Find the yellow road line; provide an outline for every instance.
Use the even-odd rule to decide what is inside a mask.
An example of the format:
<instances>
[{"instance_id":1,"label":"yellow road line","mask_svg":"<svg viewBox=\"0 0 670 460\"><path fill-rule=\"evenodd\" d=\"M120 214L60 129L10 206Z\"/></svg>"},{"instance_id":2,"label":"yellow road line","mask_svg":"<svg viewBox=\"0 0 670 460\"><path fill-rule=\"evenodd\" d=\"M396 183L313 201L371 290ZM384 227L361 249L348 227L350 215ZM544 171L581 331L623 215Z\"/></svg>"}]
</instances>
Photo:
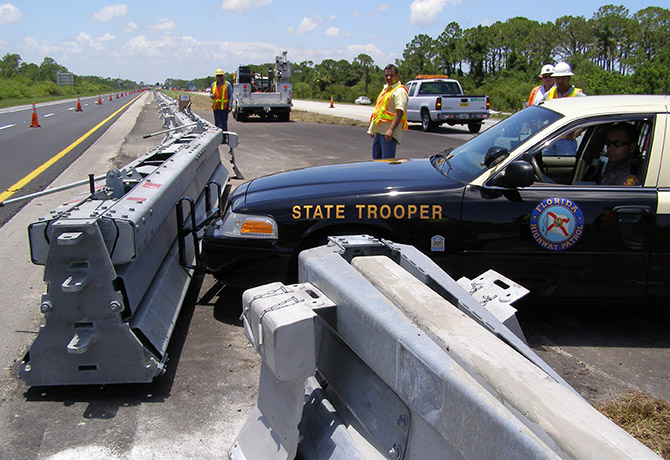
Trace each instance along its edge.
<instances>
[{"instance_id":1,"label":"yellow road line","mask_svg":"<svg viewBox=\"0 0 670 460\"><path fill-rule=\"evenodd\" d=\"M33 180L50 167L57 161L68 153L120 112L143 95L140 94L108 117L60 152L10 187L7 190L0 194L0 203L6 200Z\"/></svg>"}]
</instances>

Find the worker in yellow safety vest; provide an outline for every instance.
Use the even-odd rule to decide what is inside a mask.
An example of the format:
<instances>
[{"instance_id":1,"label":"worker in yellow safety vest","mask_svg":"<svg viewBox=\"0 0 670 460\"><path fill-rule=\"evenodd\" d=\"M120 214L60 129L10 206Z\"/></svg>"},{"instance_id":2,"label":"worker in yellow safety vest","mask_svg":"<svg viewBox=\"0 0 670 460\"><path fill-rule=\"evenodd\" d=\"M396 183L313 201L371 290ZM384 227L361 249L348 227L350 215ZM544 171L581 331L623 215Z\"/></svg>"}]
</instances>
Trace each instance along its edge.
<instances>
[{"instance_id":1,"label":"worker in yellow safety vest","mask_svg":"<svg viewBox=\"0 0 670 460\"><path fill-rule=\"evenodd\" d=\"M401 140L403 131L408 128L406 111L408 100L408 92L406 87L400 83L398 70L395 65L389 63L384 70L384 76L386 84L377 98L375 107L370 118L370 124L367 132L373 140L372 149L372 159L395 158L397 145Z\"/></svg>"},{"instance_id":2,"label":"worker in yellow safety vest","mask_svg":"<svg viewBox=\"0 0 670 460\"><path fill-rule=\"evenodd\" d=\"M228 131L228 115L232 108L232 95L233 97L232 85L228 82L224 80L224 73L222 69L217 69L215 73L216 80L211 87L211 98L213 101L212 107L214 116L214 122L216 126L224 131L224 133ZM227 142L227 135L224 134L224 142Z\"/></svg>"},{"instance_id":3,"label":"worker in yellow safety vest","mask_svg":"<svg viewBox=\"0 0 670 460\"><path fill-rule=\"evenodd\" d=\"M537 103L548 100L567 97L581 97L586 96L583 92L581 88L577 88L569 83L572 75L574 75L569 64L565 62L561 62L555 66L554 71L552 74L555 80L555 86L545 93L545 94Z\"/></svg>"},{"instance_id":4,"label":"worker in yellow safety vest","mask_svg":"<svg viewBox=\"0 0 670 460\"><path fill-rule=\"evenodd\" d=\"M542 84L535 87L531 90L527 104L529 107L533 105L538 103L542 96L554 86L554 78L552 75L554 71L554 66L550 64L547 64L542 67L539 77L542 79Z\"/></svg>"}]
</instances>

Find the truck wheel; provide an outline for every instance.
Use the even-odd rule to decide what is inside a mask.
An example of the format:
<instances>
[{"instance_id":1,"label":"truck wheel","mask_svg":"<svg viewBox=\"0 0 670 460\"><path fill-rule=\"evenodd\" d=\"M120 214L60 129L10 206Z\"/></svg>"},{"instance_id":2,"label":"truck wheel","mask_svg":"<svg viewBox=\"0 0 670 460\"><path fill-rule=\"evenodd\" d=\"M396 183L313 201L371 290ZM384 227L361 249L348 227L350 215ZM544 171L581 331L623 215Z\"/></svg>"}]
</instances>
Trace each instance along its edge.
<instances>
[{"instance_id":1,"label":"truck wheel","mask_svg":"<svg viewBox=\"0 0 670 460\"><path fill-rule=\"evenodd\" d=\"M422 127L423 131L428 132L433 131L435 127L435 124L431 121L430 116L430 112L429 114L428 110L424 109L421 113L421 119Z\"/></svg>"},{"instance_id":2,"label":"truck wheel","mask_svg":"<svg viewBox=\"0 0 670 460\"><path fill-rule=\"evenodd\" d=\"M472 122L468 123L468 128L471 133L478 133L480 130L482 126L482 122Z\"/></svg>"},{"instance_id":3,"label":"truck wheel","mask_svg":"<svg viewBox=\"0 0 670 460\"><path fill-rule=\"evenodd\" d=\"M290 121L290 111L282 111L278 116L279 121L283 122L287 122Z\"/></svg>"},{"instance_id":4,"label":"truck wheel","mask_svg":"<svg viewBox=\"0 0 670 460\"><path fill-rule=\"evenodd\" d=\"M247 116L245 112L240 110L241 111L238 111L236 120L241 122L245 122L247 120Z\"/></svg>"}]
</instances>

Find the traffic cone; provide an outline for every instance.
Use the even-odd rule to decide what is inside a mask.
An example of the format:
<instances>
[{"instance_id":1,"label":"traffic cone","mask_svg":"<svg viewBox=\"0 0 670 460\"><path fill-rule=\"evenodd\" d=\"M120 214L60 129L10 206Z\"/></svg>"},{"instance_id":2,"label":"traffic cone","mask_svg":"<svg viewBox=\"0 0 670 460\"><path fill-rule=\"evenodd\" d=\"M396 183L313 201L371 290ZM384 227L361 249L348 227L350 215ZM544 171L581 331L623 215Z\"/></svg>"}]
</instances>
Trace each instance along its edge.
<instances>
[{"instance_id":1,"label":"traffic cone","mask_svg":"<svg viewBox=\"0 0 670 460\"><path fill-rule=\"evenodd\" d=\"M80 99L79 97L78 97L76 109L75 111L83 111L81 106Z\"/></svg>"},{"instance_id":2,"label":"traffic cone","mask_svg":"<svg viewBox=\"0 0 670 460\"><path fill-rule=\"evenodd\" d=\"M102 105L101 96L99 96L97 103L97 105Z\"/></svg>"},{"instance_id":3,"label":"traffic cone","mask_svg":"<svg viewBox=\"0 0 670 460\"><path fill-rule=\"evenodd\" d=\"M112 100L112 96L110 93L109 98L110 103Z\"/></svg>"},{"instance_id":4,"label":"traffic cone","mask_svg":"<svg viewBox=\"0 0 670 460\"><path fill-rule=\"evenodd\" d=\"M116 99L119 99L119 95L120 94L116 93Z\"/></svg>"},{"instance_id":5,"label":"traffic cone","mask_svg":"<svg viewBox=\"0 0 670 460\"><path fill-rule=\"evenodd\" d=\"M32 114L32 116L30 128L38 127L42 127L41 126L38 122L38 119L36 111L35 103L33 103Z\"/></svg>"},{"instance_id":6,"label":"traffic cone","mask_svg":"<svg viewBox=\"0 0 670 460\"><path fill-rule=\"evenodd\" d=\"M330 108L334 108L333 101L333 97L331 94L330 99Z\"/></svg>"}]
</instances>

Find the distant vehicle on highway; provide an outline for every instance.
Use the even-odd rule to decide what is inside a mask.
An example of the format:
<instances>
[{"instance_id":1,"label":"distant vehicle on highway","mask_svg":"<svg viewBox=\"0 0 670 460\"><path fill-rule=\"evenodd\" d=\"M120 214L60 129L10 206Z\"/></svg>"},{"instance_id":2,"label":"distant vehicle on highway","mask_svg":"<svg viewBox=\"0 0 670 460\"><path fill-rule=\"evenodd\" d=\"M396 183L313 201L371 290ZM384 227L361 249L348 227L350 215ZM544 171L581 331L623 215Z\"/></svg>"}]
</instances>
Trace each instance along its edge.
<instances>
[{"instance_id":1,"label":"distant vehicle on highway","mask_svg":"<svg viewBox=\"0 0 670 460\"><path fill-rule=\"evenodd\" d=\"M361 104L366 105L371 104L371 100L368 97L364 96L360 96L353 102L356 104Z\"/></svg>"},{"instance_id":2,"label":"distant vehicle on highway","mask_svg":"<svg viewBox=\"0 0 670 460\"><path fill-rule=\"evenodd\" d=\"M300 250L323 244L328 235L365 234L415 246L454 278L465 276L471 279L491 268L529 289L536 297L635 300L670 299L670 120L667 96L593 96L551 100L525 109L496 124L453 151L446 150L429 158L395 159L320 166L268 175L240 185L226 200L224 217L209 224L203 242L203 256L208 267L225 279L227 266L238 264L249 273L255 268L276 270L282 263L293 273ZM607 173L617 167L607 168L608 156L633 144L638 167L627 180L608 186ZM611 127L625 121L636 133L625 142L608 134Z\"/></svg>"}]
</instances>

